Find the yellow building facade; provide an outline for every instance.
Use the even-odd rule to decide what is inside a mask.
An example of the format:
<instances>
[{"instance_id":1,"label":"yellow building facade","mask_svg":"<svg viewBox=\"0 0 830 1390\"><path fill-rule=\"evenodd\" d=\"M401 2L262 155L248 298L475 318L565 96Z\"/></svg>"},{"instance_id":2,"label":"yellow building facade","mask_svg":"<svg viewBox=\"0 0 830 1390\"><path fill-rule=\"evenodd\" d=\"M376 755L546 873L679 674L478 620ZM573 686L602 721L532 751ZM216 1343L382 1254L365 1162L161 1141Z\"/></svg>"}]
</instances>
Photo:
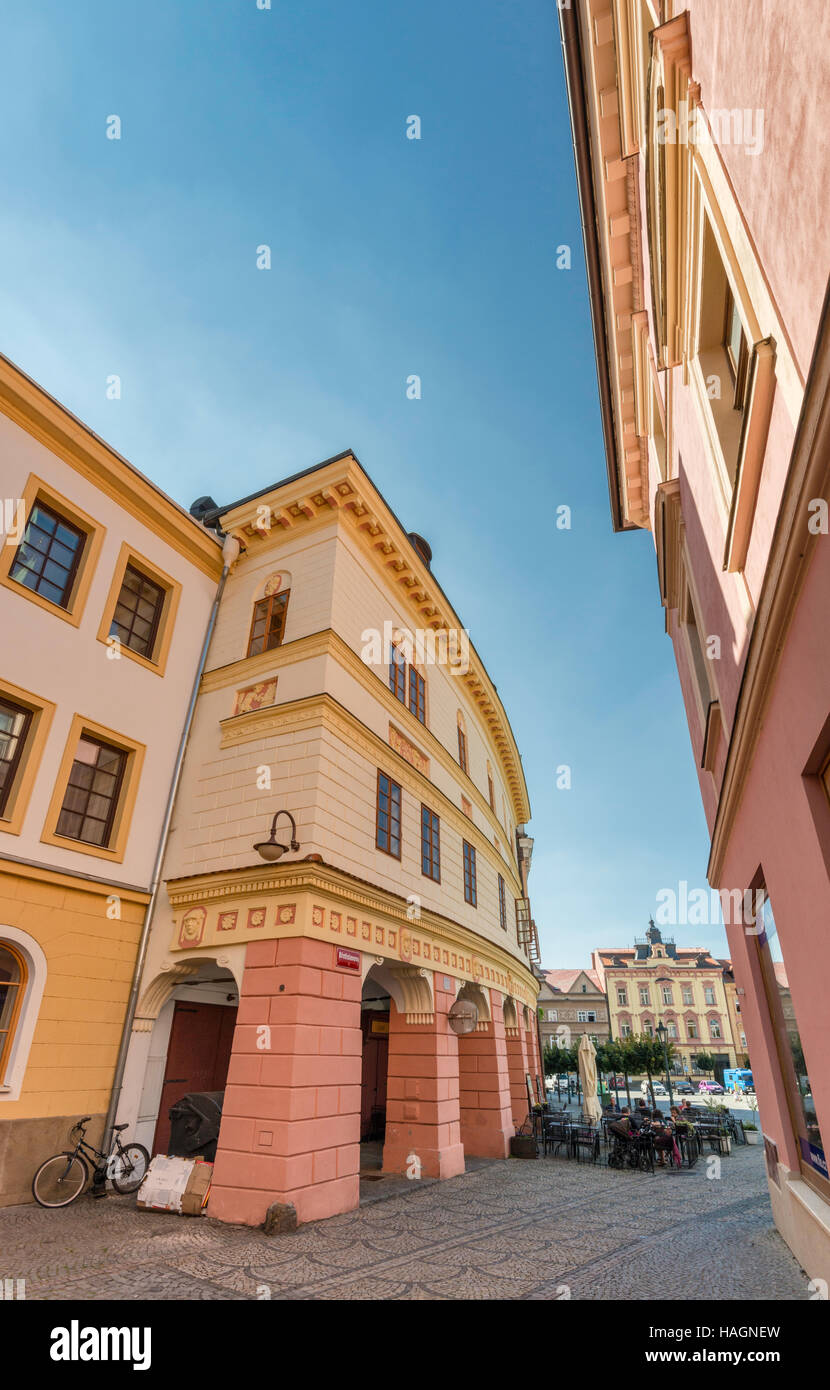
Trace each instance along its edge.
<instances>
[{"instance_id":1,"label":"yellow building facade","mask_svg":"<svg viewBox=\"0 0 830 1390\"><path fill-rule=\"evenodd\" d=\"M32 1176L43 1159L66 1146L68 1131L79 1117L92 1116L88 1136L97 1142L103 1127L177 748L203 639L222 564L219 542L8 361L0 357L0 452L3 458L3 533L0 551L0 626L4 635L0 687L0 1205L29 1200Z\"/></svg>"}]
</instances>

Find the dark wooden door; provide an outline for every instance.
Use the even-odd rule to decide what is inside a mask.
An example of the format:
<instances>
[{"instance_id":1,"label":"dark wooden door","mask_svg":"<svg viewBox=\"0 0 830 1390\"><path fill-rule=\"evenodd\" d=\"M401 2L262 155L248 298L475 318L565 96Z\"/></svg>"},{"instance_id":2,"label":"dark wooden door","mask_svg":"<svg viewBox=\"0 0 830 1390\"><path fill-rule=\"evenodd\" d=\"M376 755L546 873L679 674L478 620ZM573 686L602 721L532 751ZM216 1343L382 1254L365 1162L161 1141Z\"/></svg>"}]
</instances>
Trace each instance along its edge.
<instances>
[{"instance_id":1,"label":"dark wooden door","mask_svg":"<svg viewBox=\"0 0 830 1390\"><path fill-rule=\"evenodd\" d=\"M371 1017L364 1024L361 1106L361 1139L369 1137L378 1125L382 1125L382 1118L377 1112L385 1113L386 1104L389 1042L388 1035L371 1033ZM372 1014L374 1018L388 1018L388 1015Z\"/></svg>"},{"instance_id":2,"label":"dark wooden door","mask_svg":"<svg viewBox=\"0 0 830 1390\"><path fill-rule=\"evenodd\" d=\"M191 1092L224 1090L231 1053L237 1009L231 1006L176 1001L152 1153L166 1153L170 1135L169 1109L175 1102Z\"/></svg>"}]
</instances>

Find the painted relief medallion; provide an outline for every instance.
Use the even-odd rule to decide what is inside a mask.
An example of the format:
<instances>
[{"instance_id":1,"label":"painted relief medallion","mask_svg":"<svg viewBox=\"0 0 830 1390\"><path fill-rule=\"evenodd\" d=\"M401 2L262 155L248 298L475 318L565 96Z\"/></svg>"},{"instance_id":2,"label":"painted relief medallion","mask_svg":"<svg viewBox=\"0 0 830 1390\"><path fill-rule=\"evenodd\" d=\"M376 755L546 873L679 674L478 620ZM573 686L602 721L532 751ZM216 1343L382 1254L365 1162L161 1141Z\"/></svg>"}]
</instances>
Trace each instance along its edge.
<instances>
[{"instance_id":1,"label":"painted relief medallion","mask_svg":"<svg viewBox=\"0 0 830 1390\"><path fill-rule=\"evenodd\" d=\"M179 945L183 947L200 945L204 934L207 911L204 905L190 909L182 918L179 935Z\"/></svg>"}]
</instances>

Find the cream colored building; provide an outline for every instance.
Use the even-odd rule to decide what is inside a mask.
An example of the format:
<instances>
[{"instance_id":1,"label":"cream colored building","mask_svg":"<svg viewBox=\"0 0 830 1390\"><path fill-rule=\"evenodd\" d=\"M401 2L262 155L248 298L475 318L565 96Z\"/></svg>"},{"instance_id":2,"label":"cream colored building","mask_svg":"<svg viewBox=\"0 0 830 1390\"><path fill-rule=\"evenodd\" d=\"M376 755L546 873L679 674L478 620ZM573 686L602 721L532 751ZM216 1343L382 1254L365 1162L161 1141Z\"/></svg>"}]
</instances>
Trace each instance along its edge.
<instances>
[{"instance_id":1,"label":"cream colored building","mask_svg":"<svg viewBox=\"0 0 830 1390\"><path fill-rule=\"evenodd\" d=\"M305 1220L356 1205L360 1137L373 1127L384 1136L383 1165L399 1171L414 1151L425 1171L446 1177L463 1167L464 1152L505 1156L515 1120L527 1112L526 1076L539 1074L527 874L532 843L523 831L530 808L518 749L495 687L433 573L427 543L405 531L352 453L346 453L231 506L203 511L204 520L238 539L244 550L228 581L207 663L164 865L166 893L155 916L120 1110L146 1144L164 1148L168 1107L181 1089L223 1089L226 1095L210 1211L231 1220L259 1222L272 1201L291 1203ZM300 847L265 865L256 850L279 812L289 812L276 826L277 839ZM218 1010L240 1008L232 1045L219 1016L198 1003L203 986L224 994ZM447 1018L459 996L476 1006L476 1028L457 1037ZM209 1050L200 1027L219 1040L207 1085L195 1086L198 1060Z\"/></svg>"},{"instance_id":2,"label":"cream colored building","mask_svg":"<svg viewBox=\"0 0 830 1390\"><path fill-rule=\"evenodd\" d=\"M644 936L628 948L594 950L592 954L593 967L607 995L612 1037L619 1038L645 1033L654 1035L660 1021L664 1023L675 1053L675 1069L678 1073L703 1077L693 1058L704 1052L715 1058L715 1075L737 1064L722 964L702 948L678 948L672 938L663 939L661 931L651 922Z\"/></svg>"},{"instance_id":3,"label":"cream colored building","mask_svg":"<svg viewBox=\"0 0 830 1390\"><path fill-rule=\"evenodd\" d=\"M0 1204L31 1200L30 1183L40 1161L66 1146L68 1129L80 1116L91 1115L90 1138L101 1133L180 735L222 563L219 542L4 357L0 359L0 443L3 535L0 539L0 629L4 635L0 677Z\"/></svg>"}]
</instances>

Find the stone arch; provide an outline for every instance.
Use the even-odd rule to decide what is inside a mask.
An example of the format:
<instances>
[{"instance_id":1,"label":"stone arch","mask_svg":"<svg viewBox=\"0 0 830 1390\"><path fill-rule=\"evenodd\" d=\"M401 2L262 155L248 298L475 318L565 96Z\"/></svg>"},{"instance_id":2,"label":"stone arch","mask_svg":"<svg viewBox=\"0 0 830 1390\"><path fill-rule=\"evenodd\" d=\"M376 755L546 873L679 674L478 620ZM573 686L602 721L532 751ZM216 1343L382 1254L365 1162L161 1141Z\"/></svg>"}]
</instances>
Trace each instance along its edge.
<instances>
[{"instance_id":1,"label":"stone arch","mask_svg":"<svg viewBox=\"0 0 830 1390\"><path fill-rule=\"evenodd\" d=\"M221 954L213 957L201 955L163 962L158 973L140 996L132 1031L138 1033L151 1031L164 1005L172 996L176 988L198 974L204 965L211 964L221 969L226 969L237 985L237 989L241 991L241 982L233 968L229 957Z\"/></svg>"},{"instance_id":2,"label":"stone arch","mask_svg":"<svg viewBox=\"0 0 830 1390\"><path fill-rule=\"evenodd\" d=\"M431 972L416 966L398 965L387 961L382 957L364 957L363 984L371 976L389 993L398 1011L405 1016L407 1023L414 1024L432 1023L434 1019L435 1007Z\"/></svg>"}]
</instances>

